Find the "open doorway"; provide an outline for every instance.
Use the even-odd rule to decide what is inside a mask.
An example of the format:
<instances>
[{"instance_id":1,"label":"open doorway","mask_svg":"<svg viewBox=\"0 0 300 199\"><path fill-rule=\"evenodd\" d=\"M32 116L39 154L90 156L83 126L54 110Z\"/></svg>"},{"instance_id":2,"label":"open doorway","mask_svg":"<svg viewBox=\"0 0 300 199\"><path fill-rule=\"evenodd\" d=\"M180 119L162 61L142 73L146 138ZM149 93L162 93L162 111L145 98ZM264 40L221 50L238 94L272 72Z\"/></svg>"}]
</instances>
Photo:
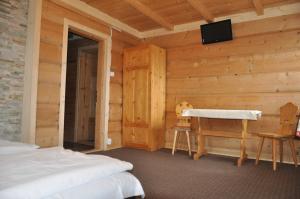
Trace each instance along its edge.
<instances>
[{"instance_id":1,"label":"open doorway","mask_svg":"<svg viewBox=\"0 0 300 199\"><path fill-rule=\"evenodd\" d=\"M91 28L71 20L64 18L64 24L62 50L61 80L60 93L60 97L58 129L59 134L58 141L59 146L64 146L68 149L67 141L71 140L71 144L74 143L78 143L76 136L70 137L65 136L65 117L65 113L66 104L71 103L66 100L66 92L68 95L68 89L66 89L67 75L68 40L73 40L68 36L71 31L74 35L78 35L74 38L76 41L76 37L80 37L85 38L97 43L98 49L97 71L96 75L97 79L96 88L97 92L96 95L97 97L95 111L95 123L94 146L94 150L86 150L92 151L106 150L107 146L108 125L109 111L109 90L110 80L111 50L112 42L110 34ZM75 120L76 116L73 116L74 125L71 131L76 132L75 124ZM82 46L82 50L87 52L86 46ZM77 150L83 151L84 149L80 147ZM75 100L76 102L77 95L75 92ZM71 148L75 150L76 150L76 146ZM75 70L77 75L77 70ZM74 97L74 90L73 95Z\"/></svg>"},{"instance_id":2,"label":"open doorway","mask_svg":"<svg viewBox=\"0 0 300 199\"><path fill-rule=\"evenodd\" d=\"M73 32L69 31L68 36L67 63L66 79L65 100L64 135L64 140L63 144L64 148L71 149L75 151L83 151L95 149L95 136L96 114L97 90L98 48L98 42Z\"/></svg>"}]
</instances>

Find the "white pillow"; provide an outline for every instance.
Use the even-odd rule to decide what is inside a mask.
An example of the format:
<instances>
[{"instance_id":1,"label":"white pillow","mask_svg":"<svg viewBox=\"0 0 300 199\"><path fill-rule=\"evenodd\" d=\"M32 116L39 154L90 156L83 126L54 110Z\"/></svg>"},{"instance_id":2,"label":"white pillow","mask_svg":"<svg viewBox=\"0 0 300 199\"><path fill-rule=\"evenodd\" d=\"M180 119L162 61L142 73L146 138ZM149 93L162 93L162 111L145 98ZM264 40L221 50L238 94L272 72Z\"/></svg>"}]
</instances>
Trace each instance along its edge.
<instances>
[{"instance_id":1,"label":"white pillow","mask_svg":"<svg viewBox=\"0 0 300 199\"><path fill-rule=\"evenodd\" d=\"M39 148L39 146L37 145L24 143L18 142L16 142L5 140L0 139L0 155L11 154L19 153L27 151L31 151Z\"/></svg>"}]
</instances>

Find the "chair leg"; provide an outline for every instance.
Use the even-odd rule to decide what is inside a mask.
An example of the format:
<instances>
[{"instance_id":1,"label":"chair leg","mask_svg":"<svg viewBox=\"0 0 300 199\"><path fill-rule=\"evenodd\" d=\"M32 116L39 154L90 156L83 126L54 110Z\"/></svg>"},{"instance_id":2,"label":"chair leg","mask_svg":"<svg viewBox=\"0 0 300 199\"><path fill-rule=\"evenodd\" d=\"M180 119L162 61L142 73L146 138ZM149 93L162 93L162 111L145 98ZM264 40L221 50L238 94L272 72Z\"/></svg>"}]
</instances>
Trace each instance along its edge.
<instances>
[{"instance_id":1,"label":"chair leg","mask_svg":"<svg viewBox=\"0 0 300 199\"><path fill-rule=\"evenodd\" d=\"M258 165L260 156L261 154L262 149L264 141L265 138L263 137L261 137L259 143L257 153L255 165Z\"/></svg>"},{"instance_id":2,"label":"chair leg","mask_svg":"<svg viewBox=\"0 0 300 199\"><path fill-rule=\"evenodd\" d=\"M276 146L277 140L276 139L272 139L272 153L273 165L273 169L275 172L277 168L276 161Z\"/></svg>"},{"instance_id":3,"label":"chair leg","mask_svg":"<svg viewBox=\"0 0 300 199\"><path fill-rule=\"evenodd\" d=\"M280 154L280 163L284 162L283 161L283 140L279 140L279 144Z\"/></svg>"},{"instance_id":4,"label":"chair leg","mask_svg":"<svg viewBox=\"0 0 300 199\"><path fill-rule=\"evenodd\" d=\"M180 141L181 132L179 131L178 131L176 143L176 145L177 147ZM175 147L175 153L177 149Z\"/></svg>"},{"instance_id":5,"label":"chair leg","mask_svg":"<svg viewBox=\"0 0 300 199\"><path fill-rule=\"evenodd\" d=\"M188 148L189 156L191 156L191 149L190 142L189 131L186 131L186 133Z\"/></svg>"},{"instance_id":6,"label":"chair leg","mask_svg":"<svg viewBox=\"0 0 300 199\"><path fill-rule=\"evenodd\" d=\"M291 138L287 141L289 141L290 148L291 148L292 155L294 162L296 168L298 166L296 154L295 147L294 143L293 138Z\"/></svg>"},{"instance_id":7,"label":"chair leg","mask_svg":"<svg viewBox=\"0 0 300 199\"><path fill-rule=\"evenodd\" d=\"M172 154L173 156L176 148L177 136L178 132L179 131L175 130L174 138L172 152Z\"/></svg>"}]
</instances>

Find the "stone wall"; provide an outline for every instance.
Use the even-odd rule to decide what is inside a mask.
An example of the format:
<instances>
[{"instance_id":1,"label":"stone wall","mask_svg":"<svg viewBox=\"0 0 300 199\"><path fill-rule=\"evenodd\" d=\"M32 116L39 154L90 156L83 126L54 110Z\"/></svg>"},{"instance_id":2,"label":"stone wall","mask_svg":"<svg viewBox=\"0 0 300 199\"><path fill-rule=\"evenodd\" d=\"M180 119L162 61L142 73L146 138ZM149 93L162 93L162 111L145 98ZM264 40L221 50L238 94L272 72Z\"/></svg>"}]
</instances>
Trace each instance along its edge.
<instances>
[{"instance_id":1,"label":"stone wall","mask_svg":"<svg viewBox=\"0 0 300 199\"><path fill-rule=\"evenodd\" d=\"M0 0L0 138L12 140L21 140L21 118L22 110L23 82L24 75L26 35L27 28L28 6L28 0Z\"/></svg>"}]
</instances>

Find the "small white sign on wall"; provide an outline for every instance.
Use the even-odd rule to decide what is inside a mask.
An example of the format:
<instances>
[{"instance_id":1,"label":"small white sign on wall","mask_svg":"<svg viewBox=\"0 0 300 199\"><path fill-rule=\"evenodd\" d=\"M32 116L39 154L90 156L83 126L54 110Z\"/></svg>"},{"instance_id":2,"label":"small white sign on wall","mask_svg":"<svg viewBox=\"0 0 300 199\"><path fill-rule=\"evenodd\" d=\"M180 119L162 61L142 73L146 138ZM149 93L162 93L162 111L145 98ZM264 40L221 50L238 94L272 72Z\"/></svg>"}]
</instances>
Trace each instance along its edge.
<instances>
[{"instance_id":1,"label":"small white sign on wall","mask_svg":"<svg viewBox=\"0 0 300 199\"><path fill-rule=\"evenodd\" d=\"M112 140L113 139L109 138L107 140L107 145L111 145L112 144Z\"/></svg>"}]
</instances>

